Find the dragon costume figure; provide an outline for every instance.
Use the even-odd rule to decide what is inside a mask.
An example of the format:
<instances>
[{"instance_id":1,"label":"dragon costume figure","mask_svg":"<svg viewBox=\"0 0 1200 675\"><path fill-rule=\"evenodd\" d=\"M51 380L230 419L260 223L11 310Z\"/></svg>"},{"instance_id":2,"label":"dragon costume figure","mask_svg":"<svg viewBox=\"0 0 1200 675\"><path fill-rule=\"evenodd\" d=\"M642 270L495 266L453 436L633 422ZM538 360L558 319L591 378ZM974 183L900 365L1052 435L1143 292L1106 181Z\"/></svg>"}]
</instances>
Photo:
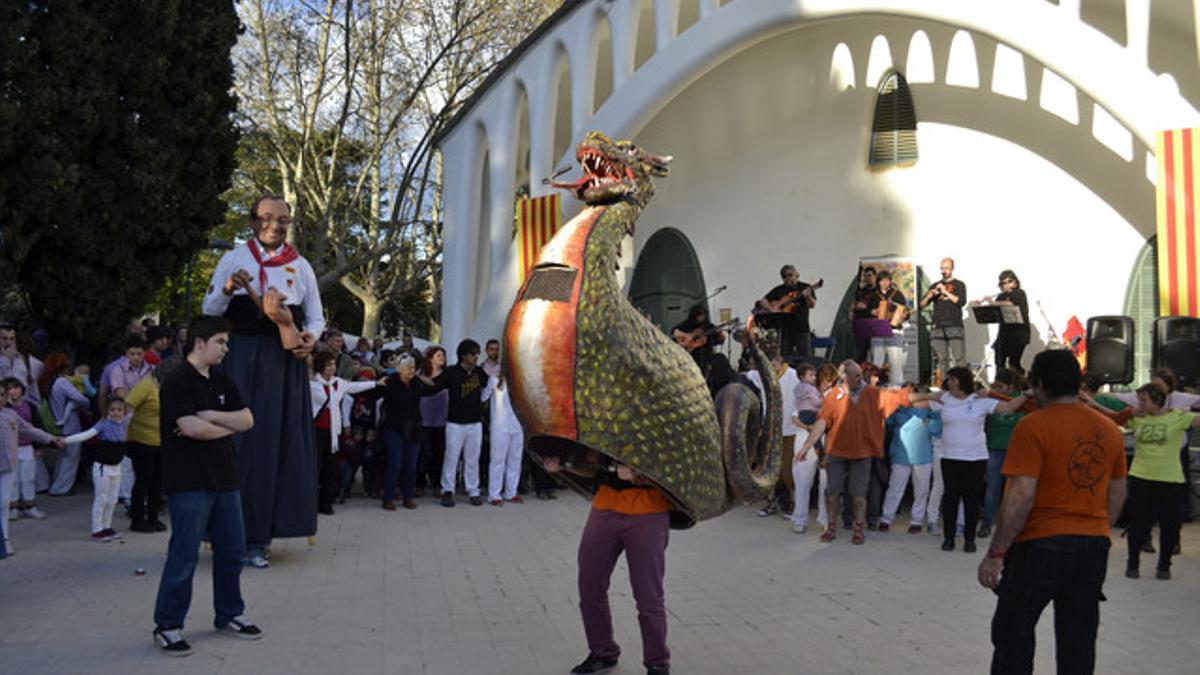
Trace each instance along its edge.
<instances>
[{"instance_id":1,"label":"dragon costume figure","mask_svg":"<svg viewBox=\"0 0 1200 675\"><path fill-rule=\"evenodd\" d=\"M682 529L726 511L734 502L760 499L773 485L779 470L782 409L779 386L763 353L748 339L747 344L765 387L766 413L751 388L735 383L722 388L714 403L698 366L688 353L642 315L622 294L615 274L623 238L634 233L635 221L654 193L652 177L666 177L671 157L652 154L627 141L614 142L600 132L591 132L578 146L576 156L584 175L575 183L551 183L570 190L587 205L545 246L509 314L505 331L505 372L516 412L526 432L528 452L539 462L549 456L585 464L598 454L631 466L665 493L672 503L671 526ZM560 474L574 488L590 496L594 479Z\"/></svg>"}]
</instances>

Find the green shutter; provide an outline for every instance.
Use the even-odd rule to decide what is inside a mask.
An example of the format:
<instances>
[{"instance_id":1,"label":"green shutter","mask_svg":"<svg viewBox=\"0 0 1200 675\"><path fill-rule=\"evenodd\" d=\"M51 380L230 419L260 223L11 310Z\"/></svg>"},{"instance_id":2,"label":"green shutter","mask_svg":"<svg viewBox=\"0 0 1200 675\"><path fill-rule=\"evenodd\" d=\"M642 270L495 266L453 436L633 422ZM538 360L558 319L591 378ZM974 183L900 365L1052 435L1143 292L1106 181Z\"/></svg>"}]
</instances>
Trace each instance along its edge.
<instances>
[{"instance_id":1,"label":"green shutter","mask_svg":"<svg viewBox=\"0 0 1200 675\"><path fill-rule=\"evenodd\" d=\"M1154 321L1158 315L1158 294L1156 260L1156 237L1150 237L1139 253L1132 270L1126 292L1124 304L1124 314L1133 318L1135 334L1134 339L1134 381L1131 386L1136 387L1147 382L1151 366Z\"/></svg>"},{"instance_id":2,"label":"green shutter","mask_svg":"<svg viewBox=\"0 0 1200 675\"><path fill-rule=\"evenodd\" d=\"M898 72L892 70L883 79L878 89L869 155L869 165L879 167L911 165L918 159L917 139L917 121L912 96L904 76Z\"/></svg>"}]
</instances>

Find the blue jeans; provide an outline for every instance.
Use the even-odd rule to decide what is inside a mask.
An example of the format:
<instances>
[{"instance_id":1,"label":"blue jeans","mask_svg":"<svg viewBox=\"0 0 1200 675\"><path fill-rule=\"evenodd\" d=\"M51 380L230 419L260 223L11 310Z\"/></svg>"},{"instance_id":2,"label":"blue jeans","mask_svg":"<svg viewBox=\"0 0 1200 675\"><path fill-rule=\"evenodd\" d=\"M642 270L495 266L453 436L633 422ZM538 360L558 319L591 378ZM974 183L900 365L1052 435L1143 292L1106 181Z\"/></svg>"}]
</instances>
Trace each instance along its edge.
<instances>
[{"instance_id":1,"label":"blue jeans","mask_svg":"<svg viewBox=\"0 0 1200 675\"><path fill-rule=\"evenodd\" d=\"M243 566L245 535L240 491L223 492L193 491L171 495L168 500L171 522L171 536L159 588L154 614L156 625L163 628L182 627L191 602L194 572L198 561L201 540L206 534L213 547L214 626L220 627L244 613L245 606L240 590L240 576Z\"/></svg>"},{"instance_id":2,"label":"blue jeans","mask_svg":"<svg viewBox=\"0 0 1200 675\"><path fill-rule=\"evenodd\" d=\"M384 429L383 438L387 453L387 468L383 496L383 501L390 501L394 498L398 479L402 480L401 493L403 501L409 501L414 498L417 467L421 444L419 438L406 438L402 432Z\"/></svg>"},{"instance_id":3,"label":"blue jeans","mask_svg":"<svg viewBox=\"0 0 1200 675\"><path fill-rule=\"evenodd\" d=\"M981 522L989 526L994 526L1005 483L1005 479L1002 473L1002 469L1006 456L1006 450L989 450L989 457L987 467L987 485Z\"/></svg>"}]
</instances>

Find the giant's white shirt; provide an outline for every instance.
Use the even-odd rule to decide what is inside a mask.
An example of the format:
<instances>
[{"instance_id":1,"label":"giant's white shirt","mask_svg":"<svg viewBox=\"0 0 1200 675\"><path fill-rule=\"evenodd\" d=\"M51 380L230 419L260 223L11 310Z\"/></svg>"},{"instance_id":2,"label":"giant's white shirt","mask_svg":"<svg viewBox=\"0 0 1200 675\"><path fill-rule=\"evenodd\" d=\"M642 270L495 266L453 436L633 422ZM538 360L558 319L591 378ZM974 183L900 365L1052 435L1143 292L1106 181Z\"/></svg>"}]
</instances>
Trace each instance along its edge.
<instances>
[{"instance_id":1,"label":"giant's white shirt","mask_svg":"<svg viewBox=\"0 0 1200 675\"><path fill-rule=\"evenodd\" d=\"M301 256L295 260L279 267L265 267L268 288L273 286L284 295L286 304L304 307L305 325L300 329L311 333L319 339L325 329L325 322L317 278L309 262ZM216 268L202 304L203 314L218 316L224 315L232 297L223 292L224 285L231 275L241 268L250 274L254 288L260 295L266 290L259 288L259 265L246 243L222 255ZM266 261L274 257L260 247ZM246 290L238 288L233 295L246 295ZM282 247L275 252L282 251Z\"/></svg>"}]
</instances>

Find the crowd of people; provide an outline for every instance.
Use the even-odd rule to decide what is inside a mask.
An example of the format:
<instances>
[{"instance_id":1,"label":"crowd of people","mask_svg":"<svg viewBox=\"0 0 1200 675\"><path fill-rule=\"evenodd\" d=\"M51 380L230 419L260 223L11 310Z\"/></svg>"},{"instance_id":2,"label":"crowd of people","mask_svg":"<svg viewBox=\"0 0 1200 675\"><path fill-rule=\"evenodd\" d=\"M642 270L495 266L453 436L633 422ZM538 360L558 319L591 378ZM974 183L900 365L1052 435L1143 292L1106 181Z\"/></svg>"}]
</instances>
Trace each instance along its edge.
<instances>
[{"instance_id":1,"label":"crowd of people","mask_svg":"<svg viewBox=\"0 0 1200 675\"><path fill-rule=\"evenodd\" d=\"M202 538L212 543L215 628L248 640L264 634L246 615L239 584L243 567L269 568L272 538L309 536L358 490L388 511L415 509L425 494L452 509L463 495L471 506L520 504L529 487L542 499L554 499L555 472L596 472L596 467L525 464L523 432L505 383L498 340L459 342L452 366L440 345L417 351L407 335L397 349L363 338L350 349L343 334L327 327L312 267L286 243L291 208L280 197L267 196L251 209L254 238L222 257L203 302L204 315L174 329L131 319L99 374L6 325L0 325L0 438L0 503L7 507L0 556L13 553L9 521L45 519L37 495L73 495L80 475L91 475L94 496L87 536L100 544L122 538L113 522L121 504L135 533L171 533L154 613L154 643L171 656L191 653L182 633ZM1092 659L1110 518L1128 527L1127 577L1137 579L1153 526L1160 531L1156 577L1169 580L1172 555L1179 553L1179 525L1190 517L1187 433L1200 424L1200 396L1180 392L1171 373L1161 370L1133 394L1106 394L1096 380L1082 377L1072 353L1054 349L1038 355L1026 381L1020 366L1028 325L1002 329L996 352L1002 366L991 385L981 385L961 361L961 312L966 292L947 258L939 282L918 303L934 305L934 348L943 377L937 392L917 386L886 386L889 370L858 360L817 366L801 360L812 348L805 316L821 283L803 284L791 265L780 271L785 282L760 302L764 318L795 308L804 320L787 322L770 361L784 393L783 460L776 491L758 515L783 514L796 534L806 533L815 498L821 542L832 543L845 528L853 545L865 544L867 531L890 532L912 483L908 534L940 534L942 550L976 552L978 539L991 538L978 579L1000 595L993 627L994 667L1023 669L1032 662L1034 624L1052 594L1025 577L1014 561L1044 563L1046 541L1072 556L1053 584L1090 599L1061 609L1058 642ZM614 666L618 655L607 607L608 578L621 549L634 553L630 573L643 618L644 663L652 674L669 671L663 591L668 501L646 478L618 461L602 477L580 548L580 595L590 655L571 672L592 673ZM745 358L736 373L710 351L723 337L702 306L671 332L707 372L710 388L736 381L762 393L764 383ZM850 311L888 310L888 321L904 323L889 274L863 268L871 285ZM1015 275L1006 269L997 301L1028 309ZM1128 470L1117 424L1132 429L1134 450Z\"/></svg>"}]
</instances>

